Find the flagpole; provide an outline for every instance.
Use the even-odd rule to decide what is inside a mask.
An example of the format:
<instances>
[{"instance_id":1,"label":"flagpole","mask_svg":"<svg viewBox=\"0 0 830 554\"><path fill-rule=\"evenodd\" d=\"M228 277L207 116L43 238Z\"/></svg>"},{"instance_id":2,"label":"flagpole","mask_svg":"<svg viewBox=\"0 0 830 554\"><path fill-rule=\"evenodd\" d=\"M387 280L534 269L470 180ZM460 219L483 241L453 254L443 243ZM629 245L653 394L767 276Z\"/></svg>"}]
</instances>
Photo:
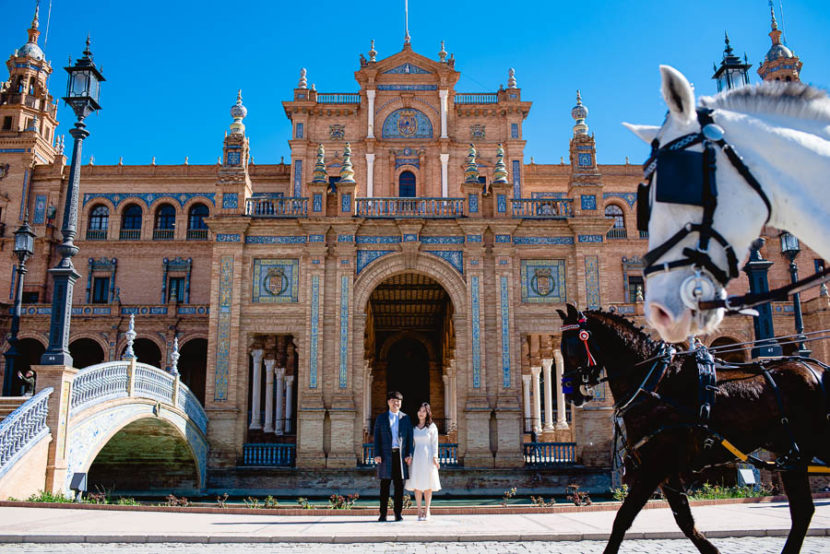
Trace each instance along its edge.
<instances>
[{"instance_id":1,"label":"flagpole","mask_svg":"<svg viewBox=\"0 0 830 554\"><path fill-rule=\"evenodd\" d=\"M409 44L410 42L410 38L408 26L408 0L405 0L405 44Z\"/></svg>"}]
</instances>

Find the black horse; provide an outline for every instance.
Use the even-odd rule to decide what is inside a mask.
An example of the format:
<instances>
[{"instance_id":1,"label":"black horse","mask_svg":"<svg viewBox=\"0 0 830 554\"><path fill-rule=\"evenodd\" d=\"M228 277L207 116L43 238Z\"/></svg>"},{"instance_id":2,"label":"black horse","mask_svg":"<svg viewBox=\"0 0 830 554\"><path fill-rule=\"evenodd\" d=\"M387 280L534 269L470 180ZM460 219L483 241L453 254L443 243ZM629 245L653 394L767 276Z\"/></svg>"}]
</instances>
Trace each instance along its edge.
<instances>
[{"instance_id":1,"label":"black horse","mask_svg":"<svg viewBox=\"0 0 830 554\"><path fill-rule=\"evenodd\" d=\"M684 488L702 468L733 461L760 447L776 454L793 522L783 553L799 553L814 511L807 470L814 457L830 463L830 431L827 392L830 388L830 374L824 365L810 359L786 358L736 365L718 364L716 385L708 388L711 415L702 415L701 404L707 394L701 394L698 363L694 355L673 355L667 344L656 342L621 315L601 311L579 312L569 304L567 314L557 309L563 321L561 348L565 363L564 382L567 400L578 406L591 399L589 389L606 379L611 389L618 415L622 415L626 436L625 481L630 490L617 513L605 552L617 553L625 533L656 488L660 487L674 514L677 524L700 552L715 553L719 550L696 529Z\"/></svg>"}]
</instances>

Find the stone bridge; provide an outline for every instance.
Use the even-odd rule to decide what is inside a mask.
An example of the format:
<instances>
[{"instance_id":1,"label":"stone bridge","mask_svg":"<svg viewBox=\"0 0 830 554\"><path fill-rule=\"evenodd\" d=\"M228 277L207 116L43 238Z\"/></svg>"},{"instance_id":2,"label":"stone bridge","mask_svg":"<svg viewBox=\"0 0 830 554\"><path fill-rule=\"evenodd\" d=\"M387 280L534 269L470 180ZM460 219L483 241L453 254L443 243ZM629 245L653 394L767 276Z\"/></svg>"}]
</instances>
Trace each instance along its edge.
<instances>
[{"instance_id":1,"label":"stone bridge","mask_svg":"<svg viewBox=\"0 0 830 554\"><path fill-rule=\"evenodd\" d=\"M39 490L68 492L74 474L88 473L88 490L146 491L156 489L162 492L199 490L205 487L208 444L206 436L207 418L201 404L178 377L152 366L131 360L102 363L79 370L62 366L34 366L40 390L34 397L27 399L0 423L0 499L9 497L24 498Z\"/></svg>"}]
</instances>

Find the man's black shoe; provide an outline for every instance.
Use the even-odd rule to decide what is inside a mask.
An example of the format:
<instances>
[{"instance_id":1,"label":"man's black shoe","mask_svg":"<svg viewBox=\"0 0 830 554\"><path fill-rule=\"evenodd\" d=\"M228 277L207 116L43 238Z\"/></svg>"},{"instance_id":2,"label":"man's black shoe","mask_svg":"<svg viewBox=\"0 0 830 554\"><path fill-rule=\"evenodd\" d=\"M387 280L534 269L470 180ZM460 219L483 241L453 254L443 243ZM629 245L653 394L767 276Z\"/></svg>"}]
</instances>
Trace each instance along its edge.
<instances>
[{"instance_id":1,"label":"man's black shoe","mask_svg":"<svg viewBox=\"0 0 830 554\"><path fill-rule=\"evenodd\" d=\"M386 516L380 516L378 520L378 522L386 522L387 520Z\"/></svg>"},{"instance_id":2,"label":"man's black shoe","mask_svg":"<svg viewBox=\"0 0 830 554\"><path fill-rule=\"evenodd\" d=\"M403 517L401 515L397 515L396 514L395 519L396 522L403 521Z\"/></svg>"}]
</instances>

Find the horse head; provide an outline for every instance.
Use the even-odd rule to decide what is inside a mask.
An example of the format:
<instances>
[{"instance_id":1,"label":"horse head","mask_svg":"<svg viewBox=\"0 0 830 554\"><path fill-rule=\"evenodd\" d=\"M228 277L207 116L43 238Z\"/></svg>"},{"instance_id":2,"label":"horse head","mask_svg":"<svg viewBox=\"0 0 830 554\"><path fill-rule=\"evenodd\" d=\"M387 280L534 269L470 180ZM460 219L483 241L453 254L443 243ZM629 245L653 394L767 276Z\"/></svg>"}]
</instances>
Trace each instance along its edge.
<instances>
[{"instance_id":1,"label":"horse head","mask_svg":"<svg viewBox=\"0 0 830 554\"><path fill-rule=\"evenodd\" d=\"M661 127L625 125L652 147L652 155L645 167L646 181L638 193L638 227L649 232L649 252L646 256L645 314L648 322L667 342L681 342L691 335L707 333L716 329L724 315L724 309L701 309L699 303L726 298L725 285L738 275L737 265L748 253L750 245L758 236L769 214L763 199L750 187L725 153L722 120L714 111L703 108L696 110L694 90L684 76L670 66L661 66L663 97L670 111Z\"/></svg>"},{"instance_id":2,"label":"horse head","mask_svg":"<svg viewBox=\"0 0 830 554\"><path fill-rule=\"evenodd\" d=\"M561 352L563 356L564 366L562 381L562 389L567 401L578 407L594 398L592 388L599 383L599 375L602 369L594 356L599 352L598 346L591 339L591 332L588 319L572 305L567 304L567 313L557 309L558 314L562 320Z\"/></svg>"}]
</instances>

